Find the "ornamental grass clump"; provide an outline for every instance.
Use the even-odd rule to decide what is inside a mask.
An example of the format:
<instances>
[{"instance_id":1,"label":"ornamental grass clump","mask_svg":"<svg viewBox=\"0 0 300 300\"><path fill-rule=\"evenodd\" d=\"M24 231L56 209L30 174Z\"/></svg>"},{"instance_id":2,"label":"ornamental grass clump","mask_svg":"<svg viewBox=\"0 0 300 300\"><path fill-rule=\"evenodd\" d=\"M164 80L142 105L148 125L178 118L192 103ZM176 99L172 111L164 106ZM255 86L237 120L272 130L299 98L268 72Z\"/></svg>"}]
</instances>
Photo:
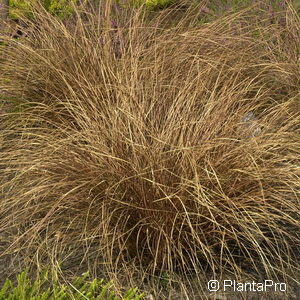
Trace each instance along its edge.
<instances>
[{"instance_id":1,"label":"ornamental grass clump","mask_svg":"<svg viewBox=\"0 0 300 300\"><path fill-rule=\"evenodd\" d=\"M142 277L163 274L175 274L184 281L191 275L199 279L211 274L216 278L227 272L236 278L249 274L259 274L264 278L295 278L299 260L300 182L299 44L300 40L299 20L291 7L275 16L270 24L268 13L256 6L229 13L207 24L197 25L198 10L193 7L172 27L166 22L175 11L168 10L149 15L143 9L119 8L123 13L116 15L114 6L107 2L97 10L84 13L78 11L67 25L41 9L36 12L34 21L27 20L29 31L25 38L9 41L2 56L0 88L9 107L2 117L1 130L2 142L0 154L1 173L0 234L6 237L0 252L3 259L17 253L18 265L42 267L49 263L62 265L62 269L75 269L85 265L95 275L103 272L113 279L140 286Z\"/></svg>"}]
</instances>

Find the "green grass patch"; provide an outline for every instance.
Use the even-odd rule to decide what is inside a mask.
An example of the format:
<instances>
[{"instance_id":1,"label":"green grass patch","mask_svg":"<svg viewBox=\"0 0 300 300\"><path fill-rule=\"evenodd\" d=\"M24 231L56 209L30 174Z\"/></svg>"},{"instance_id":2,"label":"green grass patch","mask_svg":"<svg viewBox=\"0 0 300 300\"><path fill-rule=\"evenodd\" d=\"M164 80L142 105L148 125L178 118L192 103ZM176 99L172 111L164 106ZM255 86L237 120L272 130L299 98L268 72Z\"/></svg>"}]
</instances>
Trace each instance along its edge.
<instances>
[{"instance_id":1,"label":"green grass patch","mask_svg":"<svg viewBox=\"0 0 300 300\"><path fill-rule=\"evenodd\" d=\"M112 284L111 282L105 283L103 279L95 279L91 280L89 273L87 272L78 277L68 284L61 284L55 280L51 280L51 276L48 271L44 271L39 274L39 278L34 281L30 280L27 271L25 270L17 276L17 283L15 284L9 279L6 280L0 291L0 300L41 300L54 299L58 300L77 299L84 299L99 300L103 299L118 300L122 299L125 300L136 300L143 299L143 294L138 293L137 289L128 289L121 298L115 292L111 290Z\"/></svg>"}]
</instances>

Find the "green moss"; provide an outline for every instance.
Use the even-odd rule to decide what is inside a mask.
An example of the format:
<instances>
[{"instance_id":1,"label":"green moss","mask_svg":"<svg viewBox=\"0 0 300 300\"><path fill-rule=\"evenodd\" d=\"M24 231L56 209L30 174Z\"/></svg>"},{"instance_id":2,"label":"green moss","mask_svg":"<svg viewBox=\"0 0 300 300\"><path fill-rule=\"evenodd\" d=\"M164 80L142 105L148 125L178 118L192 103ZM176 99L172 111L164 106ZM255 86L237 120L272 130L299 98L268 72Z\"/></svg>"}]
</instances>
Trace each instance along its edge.
<instances>
[{"instance_id":1,"label":"green moss","mask_svg":"<svg viewBox=\"0 0 300 300\"><path fill-rule=\"evenodd\" d=\"M161 9L167 7L171 5L176 1L173 0L133 0L135 1L131 1L131 2L134 7L138 7L142 5L145 5L148 9L152 10Z\"/></svg>"},{"instance_id":2,"label":"green moss","mask_svg":"<svg viewBox=\"0 0 300 300\"><path fill-rule=\"evenodd\" d=\"M31 4L32 6L32 1L18 0L10 0L9 3L10 8L9 9L9 15L11 19L17 19L21 16L31 16L31 10L32 12Z\"/></svg>"},{"instance_id":3,"label":"green moss","mask_svg":"<svg viewBox=\"0 0 300 300\"><path fill-rule=\"evenodd\" d=\"M72 3L76 4L77 0L45 0L44 3L45 8L52 14L57 16L61 18L63 18L67 17L73 13L74 11Z\"/></svg>"},{"instance_id":4,"label":"green moss","mask_svg":"<svg viewBox=\"0 0 300 300\"><path fill-rule=\"evenodd\" d=\"M78 0L40 0L46 9L50 13L60 18L64 18L70 16L74 11L73 4L77 4ZM32 4L36 1L40 1L38 0L10 0L10 10L9 14L11 19L17 19L23 16L32 17ZM175 2L175 0L133 0L130 2L134 7L138 7L144 5L151 10L161 9L169 6ZM115 1L118 2L118 0Z\"/></svg>"},{"instance_id":5,"label":"green moss","mask_svg":"<svg viewBox=\"0 0 300 300\"><path fill-rule=\"evenodd\" d=\"M43 4L47 11L56 16L63 18L67 17L73 13L73 7L72 3L76 4L77 0L42 0L42 4ZM11 19L17 19L23 16L31 17L32 15L32 5L36 0L10 0L10 9L9 14Z\"/></svg>"},{"instance_id":6,"label":"green moss","mask_svg":"<svg viewBox=\"0 0 300 300\"><path fill-rule=\"evenodd\" d=\"M168 6L174 3L174 1L170 0L146 0L145 3L148 8L153 9L163 8Z\"/></svg>"}]
</instances>

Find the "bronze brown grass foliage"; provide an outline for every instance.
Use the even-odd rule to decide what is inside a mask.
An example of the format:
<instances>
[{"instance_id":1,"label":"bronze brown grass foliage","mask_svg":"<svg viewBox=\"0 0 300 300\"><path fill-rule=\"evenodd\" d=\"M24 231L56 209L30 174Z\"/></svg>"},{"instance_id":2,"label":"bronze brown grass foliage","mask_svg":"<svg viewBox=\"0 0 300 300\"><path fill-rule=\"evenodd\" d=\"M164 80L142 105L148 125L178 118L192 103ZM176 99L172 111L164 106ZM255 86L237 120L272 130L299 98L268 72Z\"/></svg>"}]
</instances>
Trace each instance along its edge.
<instances>
[{"instance_id":1,"label":"bronze brown grass foliage","mask_svg":"<svg viewBox=\"0 0 300 300\"><path fill-rule=\"evenodd\" d=\"M299 45L300 39L299 20L290 8L284 15L286 21L269 23L268 12L253 8L228 14L207 24L197 25L197 10L191 8L173 27L167 26L168 10L149 17L141 10L127 10L121 7L122 15L116 15L115 8L109 3L93 13L77 14L68 25L40 10L36 16L36 27L24 38L9 41L2 54L1 73L1 92L10 108L2 115L1 132L2 140L0 156L1 175L0 229L7 242L1 249L2 256L17 252L21 265L33 264L40 267L50 261L66 264L86 264L91 270L104 262L109 270L120 270L129 263L151 274L164 270L186 274L191 270L215 273L226 269L236 275L252 270L273 276L282 276L298 269L297 250L299 243L300 189L299 152L300 148L299 107Z\"/></svg>"}]
</instances>

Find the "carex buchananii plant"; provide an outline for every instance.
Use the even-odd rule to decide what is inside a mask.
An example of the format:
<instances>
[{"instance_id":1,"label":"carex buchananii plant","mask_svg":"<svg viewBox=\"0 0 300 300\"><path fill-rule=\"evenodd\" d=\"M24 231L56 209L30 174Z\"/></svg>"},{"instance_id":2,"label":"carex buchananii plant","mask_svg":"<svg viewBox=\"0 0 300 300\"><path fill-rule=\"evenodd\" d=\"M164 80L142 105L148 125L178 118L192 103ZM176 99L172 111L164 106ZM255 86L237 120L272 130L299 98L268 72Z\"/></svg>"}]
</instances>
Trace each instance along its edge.
<instances>
[{"instance_id":1,"label":"carex buchananii plant","mask_svg":"<svg viewBox=\"0 0 300 300\"><path fill-rule=\"evenodd\" d=\"M198 22L200 6L189 8L179 19L174 19L175 7L154 13L106 1L97 7L77 8L71 19L61 21L37 7L32 20L24 20L28 23L26 35L18 40L8 39L1 55L1 99L6 110L1 119L1 149L0 154L1 174L0 231L6 242L1 245L1 257L17 254L21 266L29 265L41 267L50 262L59 262L66 267L85 265L92 271L105 270L109 276L133 281L140 274L156 275L165 272L186 280L191 273L199 277L227 272L237 277L252 272L270 278L293 277L299 266L299 259L300 195L300 110L299 19L291 6L275 13L271 22L267 11L256 5L234 12L229 12L208 23Z\"/></svg>"}]
</instances>

